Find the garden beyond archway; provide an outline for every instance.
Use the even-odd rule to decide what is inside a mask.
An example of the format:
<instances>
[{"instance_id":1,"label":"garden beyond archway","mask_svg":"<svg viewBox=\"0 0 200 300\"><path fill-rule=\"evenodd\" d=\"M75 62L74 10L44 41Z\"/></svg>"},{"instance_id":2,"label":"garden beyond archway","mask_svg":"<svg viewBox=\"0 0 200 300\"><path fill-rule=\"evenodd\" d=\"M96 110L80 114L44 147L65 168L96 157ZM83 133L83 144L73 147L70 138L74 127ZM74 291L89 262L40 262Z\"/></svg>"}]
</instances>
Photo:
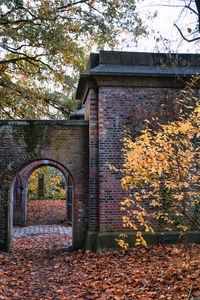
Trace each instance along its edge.
<instances>
[{"instance_id":1,"label":"garden beyond archway","mask_svg":"<svg viewBox=\"0 0 200 300\"><path fill-rule=\"evenodd\" d=\"M18 173L14 179L14 183L12 185L11 196L11 200L13 204L13 225L22 226L27 226L27 213L28 191L28 180L31 175L35 170L40 168L44 166L50 166L55 168L61 171L64 176L66 184L66 200L65 198L66 206L65 212L66 216L66 224L72 225L72 220L73 214L72 210L73 206L73 182L72 177L69 173L67 169L60 164L54 161L48 160L41 160L32 162L24 168Z\"/></svg>"}]
</instances>

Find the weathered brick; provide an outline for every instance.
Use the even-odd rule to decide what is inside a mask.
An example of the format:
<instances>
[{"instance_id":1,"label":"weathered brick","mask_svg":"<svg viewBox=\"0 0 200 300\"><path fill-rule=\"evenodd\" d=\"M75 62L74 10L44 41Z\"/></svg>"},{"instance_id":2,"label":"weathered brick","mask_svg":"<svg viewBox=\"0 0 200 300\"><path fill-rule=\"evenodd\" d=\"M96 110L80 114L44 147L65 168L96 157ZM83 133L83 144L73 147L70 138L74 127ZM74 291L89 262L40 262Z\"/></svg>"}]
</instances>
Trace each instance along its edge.
<instances>
[{"instance_id":1,"label":"weathered brick","mask_svg":"<svg viewBox=\"0 0 200 300\"><path fill-rule=\"evenodd\" d=\"M0 137L1 141L0 146L1 151L0 164L0 184L1 188L0 193L0 247L2 249L8 250L10 246L9 243L10 237L9 233L10 229L7 225L8 219L12 217L8 215L8 207L12 206L12 203L8 203L8 199L11 198L8 194L12 193L11 186L17 175L20 174L23 186L26 188L25 184L28 176L36 167L48 164L56 167L66 174L70 174L73 180L74 190L74 201L73 205L74 209L73 218L73 243L75 248L83 247L84 241L84 237L86 233L88 224L88 162L88 121L55 121L51 122L47 121L25 121L0 121ZM25 201L24 197L22 200Z\"/></svg>"}]
</instances>

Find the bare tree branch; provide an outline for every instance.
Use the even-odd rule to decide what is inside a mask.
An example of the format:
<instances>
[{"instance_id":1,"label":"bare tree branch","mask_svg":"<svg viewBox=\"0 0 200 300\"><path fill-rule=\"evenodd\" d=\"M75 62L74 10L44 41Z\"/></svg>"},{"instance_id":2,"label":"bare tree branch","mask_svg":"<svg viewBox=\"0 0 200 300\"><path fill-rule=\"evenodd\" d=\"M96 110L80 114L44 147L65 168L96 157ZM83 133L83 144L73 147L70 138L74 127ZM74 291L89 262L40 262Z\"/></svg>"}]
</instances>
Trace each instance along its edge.
<instances>
[{"instance_id":1,"label":"bare tree branch","mask_svg":"<svg viewBox=\"0 0 200 300\"><path fill-rule=\"evenodd\" d=\"M38 17L39 18L29 19L20 19L15 21L11 21L7 19L8 20L1 20L0 18L0 23L1 25L5 25L12 24L12 25L17 24L30 24L37 25L41 25L41 23L36 23L33 21L40 20L42 19Z\"/></svg>"},{"instance_id":2,"label":"bare tree branch","mask_svg":"<svg viewBox=\"0 0 200 300\"><path fill-rule=\"evenodd\" d=\"M38 46L31 45L25 44L20 45L19 47L15 48L7 45L6 47L8 48L5 50L9 51L9 49L14 50L12 51L17 51L23 48L24 47L38 48ZM5 48L0 45L0 48L4 48L3 49Z\"/></svg>"},{"instance_id":3,"label":"bare tree branch","mask_svg":"<svg viewBox=\"0 0 200 300\"><path fill-rule=\"evenodd\" d=\"M26 58L24 57L20 57L18 58L8 59L0 61L0 65L6 64L13 63L24 60L26 60Z\"/></svg>"},{"instance_id":4,"label":"bare tree branch","mask_svg":"<svg viewBox=\"0 0 200 300\"><path fill-rule=\"evenodd\" d=\"M180 34L183 39L188 42L193 42L199 40L200 40L200 37L195 38L191 39L186 38L179 27L174 23L175 28L176 27Z\"/></svg>"},{"instance_id":5,"label":"bare tree branch","mask_svg":"<svg viewBox=\"0 0 200 300\"><path fill-rule=\"evenodd\" d=\"M45 66L49 69L54 72L54 69L48 64L44 62L40 59L37 58L43 56L44 56L46 55L41 55L43 54L33 57L32 57L22 53L18 54L17 52L9 50L11 51L9 52L15 53L13 54L24 55L21 57L10 59L0 61L0 65L11 63L13 63L24 60L25 61L27 61L32 64L36 66L38 66L33 62L38 62Z\"/></svg>"},{"instance_id":6,"label":"bare tree branch","mask_svg":"<svg viewBox=\"0 0 200 300\"><path fill-rule=\"evenodd\" d=\"M192 8L189 6L187 5L184 7L192 11L194 14L199 15L197 11L196 11Z\"/></svg>"},{"instance_id":7,"label":"bare tree branch","mask_svg":"<svg viewBox=\"0 0 200 300\"><path fill-rule=\"evenodd\" d=\"M65 5L57 8L57 11L66 9L67 8L77 5L82 3L86 3L87 4L86 2L88 1L86 0L81 0L79 1Z\"/></svg>"},{"instance_id":8,"label":"bare tree branch","mask_svg":"<svg viewBox=\"0 0 200 300\"><path fill-rule=\"evenodd\" d=\"M199 0L195 0L196 6L198 11L199 21L199 33L200 31L200 1Z\"/></svg>"}]
</instances>

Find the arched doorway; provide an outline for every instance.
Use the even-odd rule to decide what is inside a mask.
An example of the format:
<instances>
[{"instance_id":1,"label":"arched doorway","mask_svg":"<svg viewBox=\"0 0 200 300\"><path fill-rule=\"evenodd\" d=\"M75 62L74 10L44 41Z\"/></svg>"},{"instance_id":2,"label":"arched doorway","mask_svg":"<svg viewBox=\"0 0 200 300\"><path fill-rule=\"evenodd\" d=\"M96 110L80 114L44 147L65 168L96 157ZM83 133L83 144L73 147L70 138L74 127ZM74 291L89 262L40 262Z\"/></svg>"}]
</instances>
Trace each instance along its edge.
<instances>
[{"instance_id":1,"label":"arched doorway","mask_svg":"<svg viewBox=\"0 0 200 300\"><path fill-rule=\"evenodd\" d=\"M21 170L35 161L46 160L52 162L57 162L67 170L71 176L73 185L73 218L72 222L73 228L73 249L81 249L85 247L90 220L89 219L90 204L89 197L89 134L88 121L79 120L4 120L0 124L0 136L1 140L0 151L0 240L0 250L10 251L11 247L13 216L13 202L14 180ZM21 191L17 191L25 197L26 190Z\"/></svg>"},{"instance_id":2,"label":"arched doorway","mask_svg":"<svg viewBox=\"0 0 200 300\"><path fill-rule=\"evenodd\" d=\"M65 198L66 204L66 209L65 213L66 217L65 221L65 225L73 226L73 211L74 189L73 180L72 176L65 166L59 163L51 160L38 160L31 162L22 168L16 175L13 180L11 187L10 195L12 210L13 220L11 226L15 225L16 226L26 226L27 222L27 211L28 189L28 181L32 173L36 170L42 167L48 167L46 166L52 167L62 172L65 179L66 185L66 194Z\"/></svg>"}]
</instances>

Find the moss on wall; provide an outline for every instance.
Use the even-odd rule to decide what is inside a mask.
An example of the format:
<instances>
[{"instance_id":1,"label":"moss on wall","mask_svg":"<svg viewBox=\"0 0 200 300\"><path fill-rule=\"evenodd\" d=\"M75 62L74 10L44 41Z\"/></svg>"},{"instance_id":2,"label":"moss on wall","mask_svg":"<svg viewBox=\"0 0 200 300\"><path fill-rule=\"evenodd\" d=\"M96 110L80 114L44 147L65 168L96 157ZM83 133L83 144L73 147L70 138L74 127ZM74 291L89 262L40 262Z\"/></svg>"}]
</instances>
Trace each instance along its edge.
<instances>
[{"instance_id":1,"label":"moss on wall","mask_svg":"<svg viewBox=\"0 0 200 300\"><path fill-rule=\"evenodd\" d=\"M41 140L42 142L45 135L45 127L43 126L37 126L30 124L28 125L23 127L24 133L24 140L26 144L27 153L28 152L34 152L37 150L39 150L41 144Z\"/></svg>"},{"instance_id":2,"label":"moss on wall","mask_svg":"<svg viewBox=\"0 0 200 300\"><path fill-rule=\"evenodd\" d=\"M6 132L5 127L1 126L3 127L0 127L0 144L2 144L2 142L6 134Z\"/></svg>"}]
</instances>

